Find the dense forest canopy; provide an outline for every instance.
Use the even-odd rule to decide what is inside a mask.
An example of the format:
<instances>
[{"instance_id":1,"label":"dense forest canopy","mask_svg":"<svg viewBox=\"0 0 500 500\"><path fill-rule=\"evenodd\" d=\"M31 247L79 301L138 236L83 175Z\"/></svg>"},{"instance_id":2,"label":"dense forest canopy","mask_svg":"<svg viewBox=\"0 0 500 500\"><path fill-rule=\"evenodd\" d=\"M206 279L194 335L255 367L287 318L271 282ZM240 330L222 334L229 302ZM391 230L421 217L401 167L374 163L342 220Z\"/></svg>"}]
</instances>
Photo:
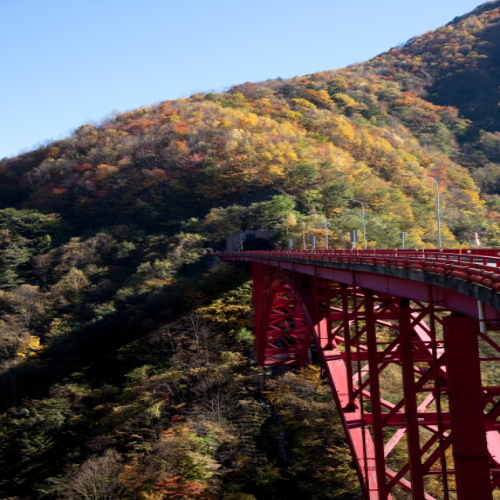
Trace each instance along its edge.
<instances>
[{"instance_id":1,"label":"dense forest canopy","mask_svg":"<svg viewBox=\"0 0 500 500\"><path fill-rule=\"evenodd\" d=\"M349 248L349 229L361 229L361 209L344 198L363 201L367 211L367 245L371 248L399 248L401 232L406 232L409 248L436 247L436 184L424 175L439 181L445 247L472 247L477 232L484 246L500 247L500 2L489 2L442 28L416 38L365 63L290 79L240 84L220 93L203 93L118 114L100 124L84 124L70 136L21 155L0 160L0 438L1 500L76 499L211 499L238 500L295 498L320 500L360 498L330 394L314 367L272 380L264 398L259 387L263 372L247 363L252 340L251 292L247 275L224 264L208 271L202 260L209 248L223 248L226 236L241 229L272 229L278 241L290 236L299 247L304 230L324 245L324 216L328 219L330 248ZM275 445L285 436L286 446Z\"/></svg>"}]
</instances>

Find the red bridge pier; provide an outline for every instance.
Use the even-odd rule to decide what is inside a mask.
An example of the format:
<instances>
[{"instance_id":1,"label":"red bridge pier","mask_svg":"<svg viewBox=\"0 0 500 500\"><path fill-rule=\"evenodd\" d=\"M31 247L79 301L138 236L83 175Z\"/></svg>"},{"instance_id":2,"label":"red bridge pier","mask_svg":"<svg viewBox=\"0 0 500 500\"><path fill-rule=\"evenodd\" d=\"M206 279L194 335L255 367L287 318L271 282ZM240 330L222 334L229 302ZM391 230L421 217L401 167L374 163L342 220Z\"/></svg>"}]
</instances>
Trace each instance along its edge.
<instances>
[{"instance_id":1,"label":"red bridge pier","mask_svg":"<svg viewBox=\"0 0 500 500\"><path fill-rule=\"evenodd\" d=\"M419 500L492 500L492 491L500 485L500 385L495 376L495 364L500 368L500 312L487 301L496 300L494 295L488 296L485 304L473 296L477 291L463 289L464 275L441 277L437 269L441 256L435 258L432 277L419 260L418 275L395 262L374 263L373 255L340 256L333 254L298 255L282 252L242 252L238 254L225 254L224 259L251 261L254 288L256 351L259 364L303 366L308 363L312 346L318 353L337 405L364 495L367 500L386 500L400 497L403 492ZM478 264L469 258L466 264L452 264L469 270L477 264L480 273L492 263ZM488 285L497 282L490 272Z\"/></svg>"}]
</instances>

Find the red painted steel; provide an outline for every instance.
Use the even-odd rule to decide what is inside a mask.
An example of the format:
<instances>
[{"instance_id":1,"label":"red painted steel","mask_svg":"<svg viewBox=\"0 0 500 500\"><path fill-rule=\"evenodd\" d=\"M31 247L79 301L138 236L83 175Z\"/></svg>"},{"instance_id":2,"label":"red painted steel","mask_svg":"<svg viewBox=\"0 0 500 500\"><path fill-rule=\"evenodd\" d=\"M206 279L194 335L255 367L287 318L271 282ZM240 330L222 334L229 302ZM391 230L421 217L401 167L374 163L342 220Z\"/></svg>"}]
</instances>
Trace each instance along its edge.
<instances>
[{"instance_id":1,"label":"red painted steel","mask_svg":"<svg viewBox=\"0 0 500 500\"><path fill-rule=\"evenodd\" d=\"M363 251L272 252L240 252L219 254L227 260L252 262L254 286L256 352L260 365L289 365L302 366L308 362L310 341L314 341L339 410L366 500L406 499L409 491L413 499L438 500L484 500L492 498L492 490L500 486L500 384L496 372L500 356L500 312L495 305L481 303L470 293L464 293L462 282L496 294L500 288L500 250L428 250L422 251L369 250ZM426 283L421 274L447 276L446 286ZM401 269L421 272L417 275L386 272Z\"/></svg>"},{"instance_id":2,"label":"red painted steel","mask_svg":"<svg viewBox=\"0 0 500 500\"><path fill-rule=\"evenodd\" d=\"M481 372L480 368L478 338L478 323L472 318L456 317L452 316L443 319L444 337L447 348L448 386L450 405L450 417L453 440L453 458L455 463L457 490L457 500L472 498L479 500L491 500L490 472L489 467L490 458L488 454L484 413L482 402Z\"/></svg>"},{"instance_id":3,"label":"red painted steel","mask_svg":"<svg viewBox=\"0 0 500 500\"><path fill-rule=\"evenodd\" d=\"M258 325L257 337L265 339L258 347L258 357L260 365L297 365L302 366L306 364L311 336L310 321L306 316L302 307L302 302L300 298L296 297L293 288L278 273L270 277L270 284L266 296L263 300L264 312L262 320Z\"/></svg>"}]
</instances>

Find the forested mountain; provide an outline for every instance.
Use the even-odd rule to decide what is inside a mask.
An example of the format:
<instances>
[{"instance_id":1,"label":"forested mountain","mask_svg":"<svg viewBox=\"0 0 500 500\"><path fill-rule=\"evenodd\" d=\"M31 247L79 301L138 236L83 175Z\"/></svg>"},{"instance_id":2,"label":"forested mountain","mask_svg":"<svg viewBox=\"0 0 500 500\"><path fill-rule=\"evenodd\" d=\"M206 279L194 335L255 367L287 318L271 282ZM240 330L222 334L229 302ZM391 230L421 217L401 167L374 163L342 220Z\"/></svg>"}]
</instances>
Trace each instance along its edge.
<instances>
[{"instance_id":1,"label":"forested mountain","mask_svg":"<svg viewBox=\"0 0 500 500\"><path fill-rule=\"evenodd\" d=\"M492 132L498 131L500 127L499 101L500 97L500 53L499 49L500 39L499 9L500 2L496 1L481 5L471 13L457 18L444 27L408 41L403 47L395 48L361 66L380 76L398 81L408 90L438 105L458 107L461 115L472 121L467 140L477 139L481 130Z\"/></svg>"},{"instance_id":2,"label":"forested mountain","mask_svg":"<svg viewBox=\"0 0 500 500\"><path fill-rule=\"evenodd\" d=\"M1 500L76 499L217 499L356 499L359 494L329 392L314 367L272 380L262 394L260 369L249 365L248 355L252 340L251 294L247 275L225 264L208 271L202 260L209 248L223 248L225 236L239 229L270 228L283 241L287 233L300 246L303 228L323 245L323 214L328 217L331 247L349 248L348 230L361 227L361 211L342 198L361 200L367 209L367 243L370 248L399 248L401 231L407 232L408 247L436 247L436 185L423 174L440 182L445 247L472 246L477 232L485 246L500 247L500 85L499 42L500 2L490 2L444 27L414 39L361 65L288 79L238 85L224 92L201 94L119 114L98 125L85 124L67 138L0 162L0 361L0 496Z\"/></svg>"}]
</instances>

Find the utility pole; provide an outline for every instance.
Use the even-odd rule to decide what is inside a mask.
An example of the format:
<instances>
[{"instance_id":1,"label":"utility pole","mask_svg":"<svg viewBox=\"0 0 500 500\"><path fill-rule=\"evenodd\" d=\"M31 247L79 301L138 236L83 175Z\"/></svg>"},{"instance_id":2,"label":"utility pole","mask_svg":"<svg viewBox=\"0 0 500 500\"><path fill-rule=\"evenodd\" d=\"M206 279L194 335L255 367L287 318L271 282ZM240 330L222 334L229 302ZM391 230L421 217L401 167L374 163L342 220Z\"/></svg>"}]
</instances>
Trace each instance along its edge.
<instances>
[{"instance_id":1,"label":"utility pole","mask_svg":"<svg viewBox=\"0 0 500 500\"><path fill-rule=\"evenodd\" d=\"M354 199L346 199L342 198L339 200L344 201L351 201L356 202L361 204L362 210L362 216L363 232L364 244L364 248L367 249L366 227L366 220L364 203L358 200Z\"/></svg>"},{"instance_id":2,"label":"utility pole","mask_svg":"<svg viewBox=\"0 0 500 500\"><path fill-rule=\"evenodd\" d=\"M329 248L329 243L328 224L328 220L325 214L321 212L315 211L310 211L309 214L314 214L312 215L318 214L323 215L325 218L325 247L327 251Z\"/></svg>"}]
</instances>

